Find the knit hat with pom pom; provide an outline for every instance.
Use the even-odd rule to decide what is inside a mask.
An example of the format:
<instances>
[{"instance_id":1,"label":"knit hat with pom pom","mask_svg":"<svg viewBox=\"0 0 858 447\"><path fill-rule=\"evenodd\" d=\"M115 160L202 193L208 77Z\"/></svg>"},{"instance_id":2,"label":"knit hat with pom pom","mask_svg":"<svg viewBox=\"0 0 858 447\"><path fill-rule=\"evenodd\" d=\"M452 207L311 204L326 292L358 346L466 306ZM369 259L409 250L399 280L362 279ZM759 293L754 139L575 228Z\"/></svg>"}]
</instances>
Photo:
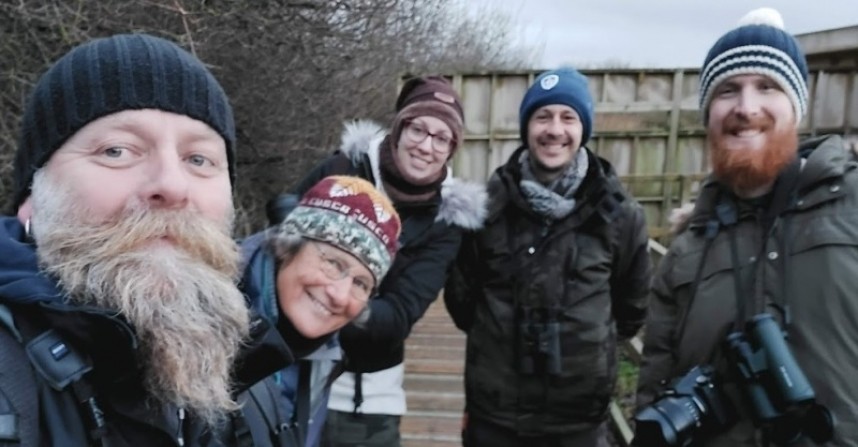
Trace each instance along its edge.
<instances>
[{"instance_id":1,"label":"knit hat with pom pom","mask_svg":"<svg viewBox=\"0 0 858 447\"><path fill-rule=\"evenodd\" d=\"M807 79L808 75L806 60L795 38L784 30L784 24L779 12L771 8L760 8L750 12L739 21L739 26L723 35L713 46L708 53L702 68L700 79L700 108L703 113L704 124L708 118L708 108L717 85L734 75L758 74L774 79L790 99L796 114L797 121L800 121L807 111L808 97Z\"/></svg>"}]
</instances>

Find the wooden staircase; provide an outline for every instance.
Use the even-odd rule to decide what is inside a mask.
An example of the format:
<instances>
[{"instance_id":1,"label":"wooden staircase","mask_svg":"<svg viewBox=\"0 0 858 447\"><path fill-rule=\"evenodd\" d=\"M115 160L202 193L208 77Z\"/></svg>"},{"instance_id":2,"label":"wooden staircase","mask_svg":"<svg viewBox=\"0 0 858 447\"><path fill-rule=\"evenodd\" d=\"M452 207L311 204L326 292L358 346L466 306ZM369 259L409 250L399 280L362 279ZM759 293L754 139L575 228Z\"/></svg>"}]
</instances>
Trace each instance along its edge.
<instances>
[{"instance_id":1,"label":"wooden staircase","mask_svg":"<svg viewBox=\"0 0 858 447\"><path fill-rule=\"evenodd\" d=\"M465 356L465 335L455 327L444 306L443 300L439 297L415 326L406 344L404 386L407 397L408 412L401 421L402 447L444 447L461 446L461 421L464 404L463 376Z\"/></svg>"}]
</instances>

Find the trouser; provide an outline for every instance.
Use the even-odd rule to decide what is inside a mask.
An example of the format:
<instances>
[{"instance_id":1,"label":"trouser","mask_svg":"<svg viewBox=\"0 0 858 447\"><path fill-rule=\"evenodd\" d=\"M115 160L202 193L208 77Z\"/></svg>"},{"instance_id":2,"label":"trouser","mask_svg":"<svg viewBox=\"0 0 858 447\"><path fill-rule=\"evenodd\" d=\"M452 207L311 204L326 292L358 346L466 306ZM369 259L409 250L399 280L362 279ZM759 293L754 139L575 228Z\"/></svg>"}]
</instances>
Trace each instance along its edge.
<instances>
[{"instance_id":1,"label":"trouser","mask_svg":"<svg viewBox=\"0 0 858 447\"><path fill-rule=\"evenodd\" d=\"M400 415L359 414L329 410L321 443L321 447L400 447Z\"/></svg>"},{"instance_id":2,"label":"trouser","mask_svg":"<svg viewBox=\"0 0 858 447\"><path fill-rule=\"evenodd\" d=\"M580 432L558 435L551 434L532 436L519 436L515 430L468 416L462 435L464 447L596 447L609 447L607 436L607 424L603 423L595 428Z\"/></svg>"}]
</instances>

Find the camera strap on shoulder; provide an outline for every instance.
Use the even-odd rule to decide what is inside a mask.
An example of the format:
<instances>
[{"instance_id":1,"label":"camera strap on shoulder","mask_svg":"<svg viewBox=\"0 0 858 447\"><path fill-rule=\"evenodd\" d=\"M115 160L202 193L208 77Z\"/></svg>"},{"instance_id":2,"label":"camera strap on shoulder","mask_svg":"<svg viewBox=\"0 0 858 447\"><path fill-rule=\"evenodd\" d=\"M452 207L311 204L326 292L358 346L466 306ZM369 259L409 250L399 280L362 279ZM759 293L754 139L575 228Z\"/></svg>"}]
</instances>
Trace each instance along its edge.
<instances>
[{"instance_id":1,"label":"camera strap on shoulder","mask_svg":"<svg viewBox=\"0 0 858 447\"><path fill-rule=\"evenodd\" d=\"M40 445L40 434L38 429L39 413L39 403L33 371L28 362L10 311L6 306L0 305L0 363L4 371L0 376L0 445L11 442L29 445Z\"/></svg>"},{"instance_id":2,"label":"camera strap on shoulder","mask_svg":"<svg viewBox=\"0 0 858 447\"><path fill-rule=\"evenodd\" d=\"M299 443L289 423L285 419L277 400L281 394L272 381L264 380L255 384L248 389L248 394L259 413L260 418L265 425L265 429L273 445L285 447L299 447ZM251 447L256 444L253 435L254 431L250 426L254 421L244 419L245 414L252 406L248 405L244 411L235 413L236 444L241 447Z\"/></svg>"},{"instance_id":3,"label":"camera strap on shoulder","mask_svg":"<svg viewBox=\"0 0 858 447\"><path fill-rule=\"evenodd\" d=\"M781 289L780 294L780 300L775 299L775 304L780 307L786 324L791 320L787 295L789 291L786 285L788 256L785 250L789 226L789 216L784 216L785 212L794 206L796 201L798 180L801 169L801 159L797 156L779 177L774 186L771 200L762 217L763 236L757 257L759 262L763 262L767 241L776 230L780 222L782 231L778 248L780 252L779 260ZM737 305L737 318L733 329L741 331L747 320L748 305L754 306L754 302L748 302L746 295L755 280L754 270L750 272L747 287L743 287L739 269L738 244L734 226L728 226L730 234L730 245ZM732 204L733 213L732 219L736 218L735 204Z\"/></svg>"},{"instance_id":4,"label":"camera strap on shoulder","mask_svg":"<svg viewBox=\"0 0 858 447\"><path fill-rule=\"evenodd\" d=\"M305 443L308 436L310 407L311 403L310 395L312 362L307 360L299 360L298 365L299 369L297 393L297 402L295 410L295 424L298 430L298 438L302 447Z\"/></svg>"},{"instance_id":5,"label":"camera strap on shoulder","mask_svg":"<svg viewBox=\"0 0 858 447\"><path fill-rule=\"evenodd\" d=\"M353 400L354 408L352 414L356 415L360 414L360 409L364 400L363 394L362 379L362 373L358 372L354 374L354 393Z\"/></svg>"},{"instance_id":6,"label":"camera strap on shoulder","mask_svg":"<svg viewBox=\"0 0 858 447\"><path fill-rule=\"evenodd\" d=\"M46 329L47 323L35 312L21 312L17 314L16 323L21 335L21 340L29 365L48 386L58 392L70 391L86 426L86 433L90 446L103 446L103 438L106 433L106 420L95 395L95 391L87 375L92 369L91 361L85 354L70 343L58 332L52 329Z\"/></svg>"}]
</instances>

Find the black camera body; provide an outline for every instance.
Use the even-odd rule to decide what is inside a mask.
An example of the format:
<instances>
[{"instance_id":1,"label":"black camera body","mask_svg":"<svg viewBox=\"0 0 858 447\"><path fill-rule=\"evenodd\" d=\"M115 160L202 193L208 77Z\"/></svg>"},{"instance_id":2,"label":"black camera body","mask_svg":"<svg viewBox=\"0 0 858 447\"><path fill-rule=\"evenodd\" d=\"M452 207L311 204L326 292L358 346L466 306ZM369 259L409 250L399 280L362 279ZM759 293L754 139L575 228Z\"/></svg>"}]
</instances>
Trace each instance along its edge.
<instances>
[{"instance_id":1,"label":"black camera body","mask_svg":"<svg viewBox=\"0 0 858 447\"><path fill-rule=\"evenodd\" d=\"M820 444L832 440L834 428L833 417L825 407L816 403L813 389L788 347L781 329L771 314L764 313L752 317L742 332L732 332L726 337L724 351L736 382L744 397L744 406L750 410L756 426L764 428L770 442L776 445L787 445L805 436ZM727 397L720 392L718 380L710 366L700 366L691 369L686 375L672 381L656 401L641 410L635 417L637 427L634 445L651 447L666 446L689 446L694 438L725 431L735 422L736 414Z\"/></svg>"},{"instance_id":2,"label":"black camera body","mask_svg":"<svg viewBox=\"0 0 858 447\"><path fill-rule=\"evenodd\" d=\"M696 436L720 432L729 428L736 420L736 413L729 400L723 393L713 368L707 365L694 367L684 375L671 381L656 401L644 408L635 416L636 426L634 445L645 446L689 446Z\"/></svg>"}]
</instances>

